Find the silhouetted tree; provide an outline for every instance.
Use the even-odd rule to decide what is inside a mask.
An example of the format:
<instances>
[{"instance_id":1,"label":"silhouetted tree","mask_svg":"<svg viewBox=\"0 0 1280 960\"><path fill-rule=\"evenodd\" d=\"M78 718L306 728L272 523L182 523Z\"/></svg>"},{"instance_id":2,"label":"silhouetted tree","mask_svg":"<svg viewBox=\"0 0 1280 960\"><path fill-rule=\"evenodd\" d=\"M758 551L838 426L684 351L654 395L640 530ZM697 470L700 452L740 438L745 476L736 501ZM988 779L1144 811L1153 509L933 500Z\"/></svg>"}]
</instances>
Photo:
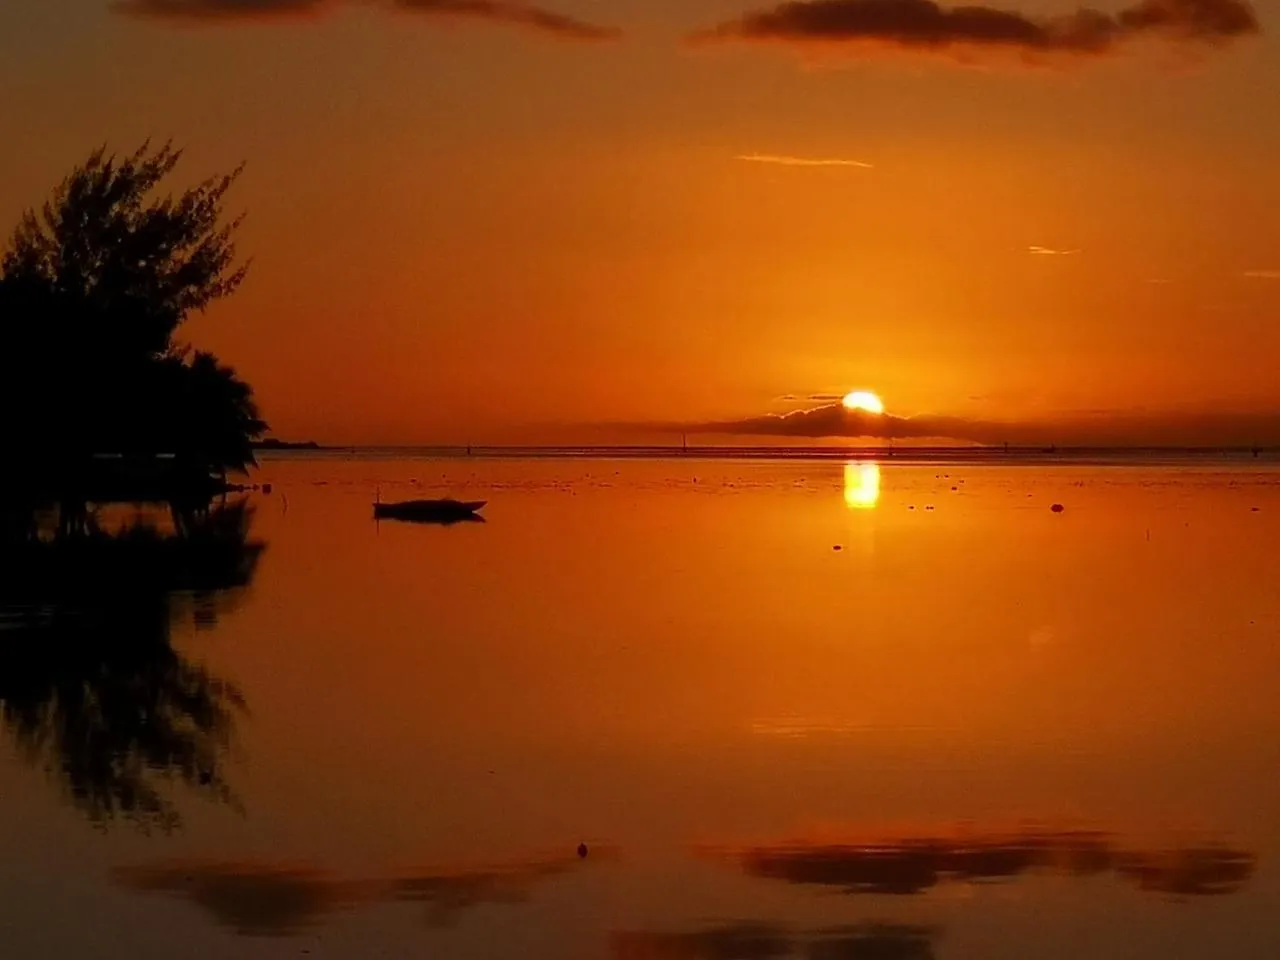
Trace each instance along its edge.
<instances>
[{"instance_id":1,"label":"silhouetted tree","mask_svg":"<svg viewBox=\"0 0 1280 960\"><path fill-rule=\"evenodd\" d=\"M233 237L240 220L224 218L224 200L241 170L205 181L177 195L159 193L183 155L168 143L156 150L147 145L123 159L99 150L62 182L42 209L25 213L0 261L0 430L10 451L26 455L54 473L70 471L95 454L176 454L185 469L207 475L253 464L251 442L265 431L249 386L208 353L193 353L175 340L176 331L189 316L237 290L248 266L238 262Z\"/></svg>"}]
</instances>

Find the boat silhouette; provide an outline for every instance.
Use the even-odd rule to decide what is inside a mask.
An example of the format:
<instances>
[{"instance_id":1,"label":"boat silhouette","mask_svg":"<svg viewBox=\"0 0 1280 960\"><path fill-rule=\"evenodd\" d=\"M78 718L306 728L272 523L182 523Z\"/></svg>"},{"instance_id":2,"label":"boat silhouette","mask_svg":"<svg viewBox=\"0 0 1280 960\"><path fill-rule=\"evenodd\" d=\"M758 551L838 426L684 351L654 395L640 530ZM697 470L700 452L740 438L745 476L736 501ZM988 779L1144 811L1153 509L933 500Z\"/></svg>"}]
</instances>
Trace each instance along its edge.
<instances>
[{"instance_id":1,"label":"boat silhouette","mask_svg":"<svg viewBox=\"0 0 1280 960\"><path fill-rule=\"evenodd\" d=\"M376 501L373 507L374 518L419 523L448 524L463 522L484 522L478 513L488 501L460 501L453 499L434 499L397 502Z\"/></svg>"}]
</instances>

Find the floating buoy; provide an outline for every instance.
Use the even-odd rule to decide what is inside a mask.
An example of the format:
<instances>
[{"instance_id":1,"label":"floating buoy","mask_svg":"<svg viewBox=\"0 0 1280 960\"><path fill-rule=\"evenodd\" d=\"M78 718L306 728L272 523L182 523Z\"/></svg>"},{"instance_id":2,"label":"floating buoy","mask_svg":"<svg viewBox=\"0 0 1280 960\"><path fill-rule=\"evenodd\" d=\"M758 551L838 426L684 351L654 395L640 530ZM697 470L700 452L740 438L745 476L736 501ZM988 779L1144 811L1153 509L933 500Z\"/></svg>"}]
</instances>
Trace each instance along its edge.
<instances>
[{"instance_id":1,"label":"floating buoy","mask_svg":"<svg viewBox=\"0 0 1280 960\"><path fill-rule=\"evenodd\" d=\"M1063 513L1065 509L1063 505L1059 503L1055 503L1050 508L1052 512L1057 513Z\"/></svg>"},{"instance_id":2,"label":"floating buoy","mask_svg":"<svg viewBox=\"0 0 1280 960\"><path fill-rule=\"evenodd\" d=\"M585 859L588 855L589 851L587 845L584 843L580 843L577 849L577 853L580 859Z\"/></svg>"}]
</instances>

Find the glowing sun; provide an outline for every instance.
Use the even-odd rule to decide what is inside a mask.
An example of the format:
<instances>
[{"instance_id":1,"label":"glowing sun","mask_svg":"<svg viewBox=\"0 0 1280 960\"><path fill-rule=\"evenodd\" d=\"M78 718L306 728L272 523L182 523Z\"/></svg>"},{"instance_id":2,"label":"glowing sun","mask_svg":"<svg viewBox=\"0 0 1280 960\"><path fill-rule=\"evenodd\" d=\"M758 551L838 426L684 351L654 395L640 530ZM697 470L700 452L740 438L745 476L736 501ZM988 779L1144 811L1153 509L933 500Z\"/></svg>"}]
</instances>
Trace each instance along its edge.
<instances>
[{"instance_id":1,"label":"glowing sun","mask_svg":"<svg viewBox=\"0 0 1280 960\"><path fill-rule=\"evenodd\" d=\"M847 409L861 411L877 415L885 413L884 404L876 394L868 391L853 391L842 398L842 405Z\"/></svg>"}]
</instances>

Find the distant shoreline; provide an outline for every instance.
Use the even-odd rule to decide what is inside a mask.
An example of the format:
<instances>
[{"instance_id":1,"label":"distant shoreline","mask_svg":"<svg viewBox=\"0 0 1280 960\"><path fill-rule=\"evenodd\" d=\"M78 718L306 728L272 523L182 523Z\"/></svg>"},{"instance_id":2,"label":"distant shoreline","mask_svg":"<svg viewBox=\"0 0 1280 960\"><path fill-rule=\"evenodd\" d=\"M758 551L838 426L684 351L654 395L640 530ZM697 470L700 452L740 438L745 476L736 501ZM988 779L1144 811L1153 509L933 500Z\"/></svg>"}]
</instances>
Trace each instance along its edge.
<instances>
[{"instance_id":1,"label":"distant shoreline","mask_svg":"<svg viewBox=\"0 0 1280 960\"><path fill-rule=\"evenodd\" d=\"M324 446L313 440L303 441L290 441L272 438L252 442L251 447L254 451L275 450L318 450L335 449Z\"/></svg>"}]
</instances>

